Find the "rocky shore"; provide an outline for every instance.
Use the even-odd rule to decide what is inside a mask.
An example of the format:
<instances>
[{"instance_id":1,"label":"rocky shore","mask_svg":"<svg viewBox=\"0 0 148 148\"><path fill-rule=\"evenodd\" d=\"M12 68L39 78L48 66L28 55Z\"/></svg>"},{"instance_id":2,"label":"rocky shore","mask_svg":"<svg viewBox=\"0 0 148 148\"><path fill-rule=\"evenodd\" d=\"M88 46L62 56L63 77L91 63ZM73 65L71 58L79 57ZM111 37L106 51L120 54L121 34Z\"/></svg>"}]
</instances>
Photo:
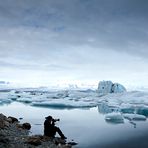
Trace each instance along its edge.
<instances>
[{"instance_id":1,"label":"rocky shore","mask_svg":"<svg viewBox=\"0 0 148 148\"><path fill-rule=\"evenodd\" d=\"M6 117L5 115L1 114L0 115L0 148L36 148L71 148L74 143L68 143L64 140L60 138L56 137L57 138L52 138L41 135L37 135L29 136L29 131L31 127L32 126L28 123L26 123L20 124L17 118L13 117Z\"/></svg>"}]
</instances>

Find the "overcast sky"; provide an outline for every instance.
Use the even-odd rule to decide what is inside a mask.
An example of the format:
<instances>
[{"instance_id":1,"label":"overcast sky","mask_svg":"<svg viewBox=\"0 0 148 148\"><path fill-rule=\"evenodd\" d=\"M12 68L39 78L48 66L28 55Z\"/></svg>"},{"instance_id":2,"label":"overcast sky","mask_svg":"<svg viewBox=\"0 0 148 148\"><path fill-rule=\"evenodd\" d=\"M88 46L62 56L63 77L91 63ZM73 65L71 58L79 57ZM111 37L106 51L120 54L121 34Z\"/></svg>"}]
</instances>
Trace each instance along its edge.
<instances>
[{"instance_id":1,"label":"overcast sky","mask_svg":"<svg viewBox=\"0 0 148 148\"><path fill-rule=\"evenodd\" d=\"M148 0L0 0L0 80L4 80L14 82L44 84L80 83L95 84L102 80L110 80L121 83L127 86L132 85L146 86L148 83Z\"/></svg>"}]
</instances>

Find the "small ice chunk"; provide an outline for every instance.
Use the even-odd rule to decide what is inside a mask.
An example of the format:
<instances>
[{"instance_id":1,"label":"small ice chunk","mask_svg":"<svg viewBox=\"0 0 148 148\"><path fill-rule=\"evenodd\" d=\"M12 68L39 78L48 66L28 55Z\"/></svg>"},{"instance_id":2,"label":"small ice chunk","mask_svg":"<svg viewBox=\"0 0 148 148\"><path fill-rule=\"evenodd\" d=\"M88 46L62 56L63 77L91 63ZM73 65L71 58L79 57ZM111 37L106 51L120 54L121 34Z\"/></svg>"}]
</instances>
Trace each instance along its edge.
<instances>
[{"instance_id":1,"label":"small ice chunk","mask_svg":"<svg viewBox=\"0 0 148 148\"><path fill-rule=\"evenodd\" d=\"M105 116L105 120L108 122L116 124L120 123L124 123L124 119L122 115L120 114L122 113L116 112L112 112L114 113L110 113Z\"/></svg>"},{"instance_id":2,"label":"small ice chunk","mask_svg":"<svg viewBox=\"0 0 148 148\"><path fill-rule=\"evenodd\" d=\"M139 121L144 120L145 122L146 118L144 115L134 114L123 114L123 117L129 120Z\"/></svg>"}]
</instances>

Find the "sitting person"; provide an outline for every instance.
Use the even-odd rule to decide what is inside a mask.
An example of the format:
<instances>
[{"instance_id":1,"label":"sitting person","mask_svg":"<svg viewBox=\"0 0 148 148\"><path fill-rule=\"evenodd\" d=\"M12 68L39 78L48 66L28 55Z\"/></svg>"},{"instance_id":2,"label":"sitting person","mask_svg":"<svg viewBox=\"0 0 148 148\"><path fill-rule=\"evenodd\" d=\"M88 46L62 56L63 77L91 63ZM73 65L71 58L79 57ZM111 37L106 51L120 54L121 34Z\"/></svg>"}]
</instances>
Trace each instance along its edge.
<instances>
[{"instance_id":1,"label":"sitting person","mask_svg":"<svg viewBox=\"0 0 148 148\"><path fill-rule=\"evenodd\" d=\"M46 136L53 137L54 138L56 134L56 132L60 135L62 139L67 139L64 135L60 129L61 128L56 127L55 124L56 121L59 121L59 119L53 119L52 116L49 116L44 119L46 119L44 123L44 135Z\"/></svg>"}]
</instances>

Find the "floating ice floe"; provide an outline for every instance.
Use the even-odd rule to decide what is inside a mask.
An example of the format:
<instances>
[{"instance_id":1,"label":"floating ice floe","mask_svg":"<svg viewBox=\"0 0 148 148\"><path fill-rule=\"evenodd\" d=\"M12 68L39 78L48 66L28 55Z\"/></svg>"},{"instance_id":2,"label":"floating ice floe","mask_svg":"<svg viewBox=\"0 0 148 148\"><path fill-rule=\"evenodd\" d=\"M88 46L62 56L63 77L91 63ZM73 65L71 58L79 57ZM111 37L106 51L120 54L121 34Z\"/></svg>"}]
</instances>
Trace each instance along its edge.
<instances>
[{"instance_id":1,"label":"floating ice floe","mask_svg":"<svg viewBox=\"0 0 148 148\"><path fill-rule=\"evenodd\" d=\"M21 92L16 95L20 97L16 97L13 93L13 98L15 98L15 101L26 103L30 103L33 106L47 107L60 108L74 108L92 107L97 106L97 102L95 102L93 98L97 96L93 94L97 94L93 91L88 90L90 91L73 90L75 91L69 90L70 91L65 90L61 91L62 90L58 91L52 92L37 93L39 92L31 93L27 92L23 93ZM91 97L92 96L94 97Z\"/></svg>"},{"instance_id":2,"label":"floating ice floe","mask_svg":"<svg viewBox=\"0 0 148 148\"><path fill-rule=\"evenodd\" d=\"M127 97L128 99L129 100L125 99L124 104L123 102L120 106L120 109L122 113L135 113L140 114L146 116L148 116L148 96L146 95L142 97L136 97L132 98L131 96L131 98ZM128 103L125 103L126 102Z\"/></svg>"},{"instance_id":3,"label":"floating ice floe","mask_svg":"<svg viewBox=\"0 0 148 148\"><path fill-rule=\"evenodd\" d=\"M139 121L143 120L144 122L146 119L147 118L143 115L135 114L123 114L123 117L129 120Z\"/></svg>"},{"instance_id":4,"label":"floating ice floe","mask_svg":"<svg viewBox=\"0 0 148 148\"><path fill-rule=\"evenodd\" d=\"M148 117L148 106L144 105L143 106L138 108L137 111L137 113L145 116Z\"/></svg>"},{"instance_id":5,"label":"floating ice floe","mask_svg":"<svg viewBox=\"0 0 148 148\"><path fill-rule=\"evenodd\" d=\"M139 105L144 106L144 105L147 106L148 104L148 94L147 92L131 91L133 92L129 92L117 93L118 94L114 93L108 94L104 96L100 97L99 98L98 100L106 101L108 103L112 103L110 102L118 104L118 105L121 109L128 108L126 109L132 108L136 109L134 108Z\"/></svg>"},{"instance_id":6,"label":"floating ice floe","mask_svg":"<svg viewBox=\"0 0 148 148\"><path fill-rule=\"evenodd\" d=\"M59 99L57 100L44 101L40 102L32 102L31 104L32 106L47 107L58 108L62 109L67 108L80 108L89 107L93 107L97 106L97 104L93 102L76 101L74 100L67 100L63 101L63 99Z\"/></svg>"},{"instance_id":7,"label":"floating ice floe","mask_svg":"<svg viewBox=\"0 0 148 148\"><path fill-rule=\"evenodd\" d=\"M135 113L140 114L146 116L148 116L148 106L144 104L131 104L127 103L126 105L125 103L120 106L120 111L123 113Z\"/></svg>"},{"instance_id":8,"label":"floating ice floe","mask_svg":"<svg viewBox=\"0 0 148 148\"><path fill-rule=\"evenodd\" d=\"M130 113L131 114L135 112L137 107L137 105L126 103L122 103L120 107L120 111L123 113Z\"/></svg>"},{"instance_id":9,"label":"floating ice floe","mask_svg":"<svg viewBox=\"0 0 148 148\"><path fill-rule=\"evenodd\" d=\"M107 122L115 124L124 123L124 119L122 115L121 114L121 113L116 112L118 113L114 112L112 113L106 114L105 119Z\"/></svg>"}]
</instances>

